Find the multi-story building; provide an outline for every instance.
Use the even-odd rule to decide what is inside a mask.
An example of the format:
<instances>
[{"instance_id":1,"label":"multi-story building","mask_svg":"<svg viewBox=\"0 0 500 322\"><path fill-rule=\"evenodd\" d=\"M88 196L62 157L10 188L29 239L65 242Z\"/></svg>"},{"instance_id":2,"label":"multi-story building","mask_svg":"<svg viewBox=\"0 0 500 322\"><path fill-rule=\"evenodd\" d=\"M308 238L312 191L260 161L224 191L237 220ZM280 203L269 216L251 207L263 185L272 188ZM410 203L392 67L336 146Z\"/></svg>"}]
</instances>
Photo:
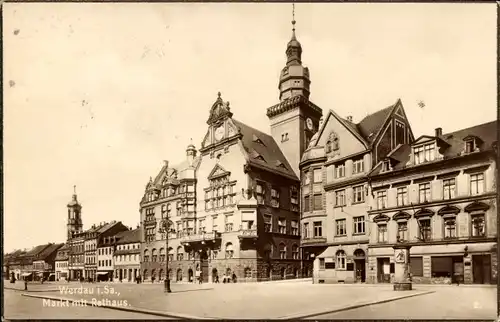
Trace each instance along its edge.
<instances>
[{"instance_id":1,"label":"multi-story building","mask_svg":"<svg viewBox=\"0 0 500 322\"><path fill-rule=\"evenodd\" d=\"M69 244L65 244L60 248L58 249L57 254L55 260L55 278L57 281L62 280L68 280L69 276L69 267L68 263L69 259Z\"/></svg>"},{"instance_id":2,"label":"multi-story building","mask_svg":"<svg viewBox=\"0 0 500 322\"><path fill-rule=\"evenodd\" d=\"M370 177L373 190L373 209L369 211L371 232L369 251L369 279L373 282L390 282L393 271L393 246L400 243L410 246L410 266L413 282L434 283L448 283L458 281L469 283L496 283L497 275L497 248L496 162L496 142L497 121L443 134L441 128L436 129L435 134L422 136L410 144L399 145L377 164Z\"/></svg>"},{"instance_id":3,"label":"multi-story building","mask_svg":"<svg viewBox=\"0 0 500 322\"><path fill-rule=\"evenodd\" d=\"M309 146L303 155L300 167L302 174L302 246L305 259L314 257L314 272L313 277L315 283L362 282L366 280L367 258L369 235L367 221L371 203L369 180L368 174L374 165L398 145L413 142L413 134L403 108L402 102L398 100L395 104L367 116L358 123L354 123L352 117L342 118L331 109L319 130L311 140Z\"/></svg>"},{"instance_id":4,"label":"multi-story building","mask_svg":"<svg viewBox=\"0 0 500 322\"><path fill-rule=\"evenodd\" d=\"M317 128L323 110L309 100L310 86L310 76L308 68L302 65L302 45L297 41L294 30L286 49L287 62L280 75L279 84L279 103L266 109L271 127L271 135L259 131L233 118L229 103L224 101L220 94L211 108L207 122L208 128L202 141L198 156L195 148L192 144L188 146L186 159L181 165L174 167L164 166L154 180L150 179L141 203L142 246L143 258L141 266L143 276L146 280L154 276L162 280L164 263L160 260L166 256L172 260L168 273L174 281L191 281L200 275L204 281L211 281L224 276L251 281L299 277L308 271L302 267L300 258L299 173L300 158ZM168 250L161 222L165 218L169 218L173 230L170 236Z\"/></svg>"},{"instance_id":5,"label":"multi-story building","mask_svg":"<svg viewBox=\"0 0 500 322\"><path fill-rule=\"evenodd\" d=\"M18 281L21 277L22 271L21 273L22 261L26 254L26 250L17 250L7 255L4 264L4 272L9 273L8 277L10 280L13 276Z\"/></svg>"},{"instance_id":6,"label":"multi-story building","mask_svg":"<svg viewBox=\"0 0 500 322\"><path fill-rule=\"evenodd\" d=\"M34 272L39 276L37 277L47 280L55 280L55 259L58 251L64 244L60 243L58 244L50 243L46 245L45 244L45 248L33 257L33 268Z\"/></svg>"},{"instance_id":7,"label":"multi-story building","mask_svg":"<svg viewBox=\"0 0 500 322\"><path fill-rule=\"evenodd\" d=\"M106 238L111 237L120 232L128 230L128 229L122 222L112 221L109 223L103 222L98 225L93 225L89 230L85 231L84 252L85 263L84 268L84 277L92 280L96 280L97 276L98 260L97 249L100 242ZM111 264L112 255L108 255L108 264ZM105 272L112 272L112 265L105 266L110 269Z\"/></svg>"},{"instance_id":8,"label":"multi-story building","mask_svg":"<svg viewBox=\"0 0 500 322\"><path fill-rule=\"evenodd\" d=\"M115 242L113 254L113 261L115 273L114 278L115 281L130 282L135 282L136 278L140 277L141 263L141 232L139 226L137 229L120 232L115 237ZM160 258L160 262L165 262L164 253L162 258ZM160 274L160 276L165 274Z\"/></svg>"},{"instance_id":9,"label":"multi-story building","mask_svg":"<svg viewBox=\"0 0 500 322\"><path fill-rule=\"evenodd\" d=\"M82 231L72 233L72 238L68 240L69 248L69 259L68 263L69 267L69 276L70 280L79 280L84 277L85 259L84 243L85 241L86 232Z\"/></svg>"}]
</instances>

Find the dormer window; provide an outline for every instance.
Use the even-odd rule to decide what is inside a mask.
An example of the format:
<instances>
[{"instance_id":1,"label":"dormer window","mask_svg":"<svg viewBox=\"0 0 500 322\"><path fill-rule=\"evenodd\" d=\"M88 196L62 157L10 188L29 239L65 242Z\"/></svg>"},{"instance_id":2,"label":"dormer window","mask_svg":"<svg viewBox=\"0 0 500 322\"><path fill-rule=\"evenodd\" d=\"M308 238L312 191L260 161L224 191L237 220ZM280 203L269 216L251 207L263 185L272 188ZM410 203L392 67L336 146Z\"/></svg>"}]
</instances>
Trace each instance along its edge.
<instances>
[{"instance_id":1,"label":"dormer window","mask_svg":"<svg viewBox=\"0 0 500 322\"><path fill-rule=\"evenodd\" d=\"M382 163L382 172L386 172L391 170L390 161L388 160L384 160Z\"/></svg>"},{"instance_id":2,"label":"dormer window","mask_svg":"<svg viewBox=\"0 0 500 322\"><path fill-rule=\"evenodd\" d=\"M475 148L475 141L474 139L470 139L465 142L465 153L470 153L474 152Z\"/></svg>"},{"instance_id":3,"label":"dormer window","mask_svg":"<svg viewBox=\"0 0 500 322\"><path fill-rule=\"evenodd\" d=\"M415 163L416 165L431 161L434 161L435 157L435 143L429 143L431 144L427 144L416 147L415 146L413 150L414 152L414 157Z\"/></svg>"}]
</instances>

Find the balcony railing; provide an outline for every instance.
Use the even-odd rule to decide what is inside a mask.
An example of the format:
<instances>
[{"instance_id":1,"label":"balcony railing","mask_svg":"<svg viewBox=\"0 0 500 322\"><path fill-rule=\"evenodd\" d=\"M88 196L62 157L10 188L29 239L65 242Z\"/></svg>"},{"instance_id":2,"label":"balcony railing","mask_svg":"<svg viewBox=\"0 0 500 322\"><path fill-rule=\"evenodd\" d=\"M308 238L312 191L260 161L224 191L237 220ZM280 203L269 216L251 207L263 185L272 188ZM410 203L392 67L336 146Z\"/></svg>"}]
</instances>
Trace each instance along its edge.
<instances>
[{"instance_id":1,"label":"balcony railing","mask_svg":"<svg viewBox=\"0 0 500 322\"><path fill-rule=\"evenodd\" d=\"M312 245L321 244L325 244L327 241L326 237L314 237L312 238L302 239L301 242L302 245Z\"/></svg>"},{"instance_id":2,"label":"balcony railing","mask_svg":"<svg viewBox=\"0 0 500 322\"><path fill-rule=\"evenodd\" d=\"M238 233L238 237L241 239L249 238L254 239L258 237L256 228L252 227L249 228L248 226L240 226L239 232Z\"/></svg>"},{"instance_id":3,"label":"balcony railing","mask_svg":"<svg viewBox=\"0 0 500 322\"><path fill-rule=\"evenodd\" d=\"M216 232L206 232L202 233L187 235L182 235L180 238L181 243L192 243L196 242L213 241L220 238L220 233Z\"/></svg>"}]
</instances>

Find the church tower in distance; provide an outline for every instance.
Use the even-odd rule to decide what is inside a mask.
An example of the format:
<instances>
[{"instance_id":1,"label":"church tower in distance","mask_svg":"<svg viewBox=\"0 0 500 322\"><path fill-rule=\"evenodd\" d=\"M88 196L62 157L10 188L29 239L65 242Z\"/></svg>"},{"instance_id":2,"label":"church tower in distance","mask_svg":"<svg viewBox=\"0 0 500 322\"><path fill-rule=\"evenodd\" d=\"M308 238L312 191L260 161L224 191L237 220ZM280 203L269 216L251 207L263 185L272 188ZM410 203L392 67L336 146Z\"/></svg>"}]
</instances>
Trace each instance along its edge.
<instances>
[{"instance_id":1,"label":"church tower in distance","mask_svg":"<svg viewBox=\"0 0 500 322\"><path fill-rule=\"evenodd\" d=\"M71 239L74 232L81 232L83 225L82 223L81 212L82 207L80 203L77 201L76 186L74 186L74 193L71 201L67 204L68 211L67 234L67 240Z\"/></svg>"}]
</instances>

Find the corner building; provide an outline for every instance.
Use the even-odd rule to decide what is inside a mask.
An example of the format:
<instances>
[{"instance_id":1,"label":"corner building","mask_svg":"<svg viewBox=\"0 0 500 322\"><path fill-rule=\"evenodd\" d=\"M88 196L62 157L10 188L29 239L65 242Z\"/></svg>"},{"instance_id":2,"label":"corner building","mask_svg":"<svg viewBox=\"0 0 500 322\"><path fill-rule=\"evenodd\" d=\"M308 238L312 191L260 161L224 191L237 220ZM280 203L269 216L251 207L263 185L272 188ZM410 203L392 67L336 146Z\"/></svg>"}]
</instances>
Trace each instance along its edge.
<instances>
[{"instance_id":1,"label":"corner building","mask_svg":"<svg viewBox=\"0 0 500 322\"><path fill-rule=\"evenodd\" d=\"M397 100L395 104L367 116L358 123L354 123L351 116L343 118L331 110L322 122L318 132L314 135L302 157L300 167L302 174L302 245L305 259L314 260L313 283L342 283L365 282L367 278L369 236L368 213L371 209L371 191L368 174L375 164L398 145L413 142L413 135L401 101Z\"/></svg>"},{"instance_id":2,"label":"corner building","mask_svg":"<svg viewBox=\"0 0 500 322\"><path fill-rule=\"evenodd\" d=\"M371 182L373 189L373 200L372 209L369 213L371 229L369 252L369 280L375 283L386 283L392 281L394 268L392 246L402 243L410 246L410 271L414 283L450 284L458 282L468 284L484 284L497 283L497 188L496 181L497 169L496 165L497 149L496 133L498 124L494 121L449 133L443 135L441 127L436 129L434 135L423 135L412 143L398 146L375 166L371 175Z\"/></svg>"},{"instance_id":3,"label":"corner building","mask_svg":"<svg viewBox=\"0 0 500 322\"><path fill-rule=\"evenodd\" d=\"M145 280L161 280L165 278L165 255L169 260L168 275L176 282L193 281L200 275L205 282L222 281L224 276L239 282L294 278L312 274L312 266L303 265L301 260L300 239L300 195L299 164L301 156L318 127L323 111L309 100L310 87L309 70L301 64L302 48L294 32L286 50L287 60L279 79L280 102L266 110L271 124L271 136L233 118L229 102L223 100L220 93L210 109L206 132L198 152L192 143L186 148L186 160L179 165L170 167L167 161L157 176L148 183L141 203L142 253L141 272ZM165 217L170 221L172 230L169 234L168 247L165 232L160 228Z\"/></svg>"}]
</instances>

